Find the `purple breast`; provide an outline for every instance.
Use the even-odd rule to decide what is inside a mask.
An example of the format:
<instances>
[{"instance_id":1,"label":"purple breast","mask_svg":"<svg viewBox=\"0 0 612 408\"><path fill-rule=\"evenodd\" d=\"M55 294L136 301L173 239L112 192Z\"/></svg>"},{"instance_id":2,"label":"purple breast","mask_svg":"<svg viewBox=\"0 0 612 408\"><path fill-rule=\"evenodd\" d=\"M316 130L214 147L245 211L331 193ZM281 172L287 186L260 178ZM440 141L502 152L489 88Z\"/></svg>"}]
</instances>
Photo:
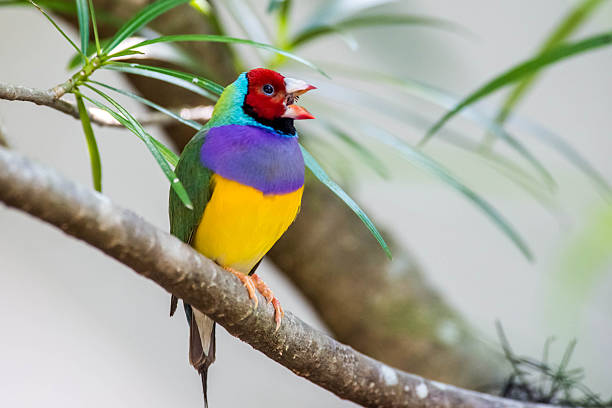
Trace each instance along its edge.
<instances>
[{"instance_id":1,"label":"purple breast","mask_svg":"<svg viewBox=\"0 0 612 408\"><path fill-rule=\"evenodd\" d=\"M201 160L203 165L225 178L256 188L266 194L283 194L295 191L304 185L304 163L298 142L297 137L285 137L268 130L254 126L232 125L210 128L201 149Z\"/></svg>"}]
</instances>

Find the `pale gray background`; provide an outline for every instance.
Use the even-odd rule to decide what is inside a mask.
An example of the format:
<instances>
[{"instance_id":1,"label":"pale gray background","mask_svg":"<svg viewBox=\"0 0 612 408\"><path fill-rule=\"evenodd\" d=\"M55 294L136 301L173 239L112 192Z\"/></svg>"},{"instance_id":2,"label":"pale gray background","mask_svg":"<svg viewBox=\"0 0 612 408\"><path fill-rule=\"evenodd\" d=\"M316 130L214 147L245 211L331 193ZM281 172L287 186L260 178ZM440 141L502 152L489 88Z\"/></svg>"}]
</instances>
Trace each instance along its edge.
<instances>
[{"instance_id":1,"label":"pale gray background","mask_svg":"<svg viewBox=\"0 0 612 408\"><path fill-rule=\"evenodd\" d=\"M199 378L187 363L187 328L183 317L167 318L169 294L102 254L21 213L0 208L0 406L17 407L201 406ZM571 337L579 337L574 364L585 367L589 385L610 396L609 366L612 362L611 273L599 281L584 309L579 310L551 290L563 251L590 214L605 204L589 183L555 154L533 142L534 151L550 166L561 185L559 194L565 209L563 225L513 186L477 162L432 145L429 151L458 171L502 210L533 247L538 261L530 265L482 214L450 189L390 155L389 162L398 173L390 183L379 181L366 171L357 196L378 221L411 249L432 281L492 345L495 341L493 321L501 318L516 351L537 356L547 335L558 334L557 351ZM479 37L473 40L421 29L396 29L392 35L378 29L357 35L366 49L379 47L370 64L436 84L462 95L505 68L530 55L573 2L552 0L528 1L406 1L402 6L408 11L444 17L464 24ZM570 140L608 179L612 181L611 92L612 52L607 48L553 67L519 110ZM211 407L260 406L352 406L275 364L222 330L218 330L218 358L210 373L209 386ZM1 8L0 13L0 82L44 88L66 80L65 63L72 51L40 15L27 9ZM78 121L51 110L24 103L0 101L0 114L14 148L84 184L90 184L89 165L83 136ZM138 212L159 227L167 230L166 181L142 144L125 130L96 129L103 161L105 193L115 201ZM261 272L286 307L319 329L320 322L296 291L266 262ZM612 17L610 3L580 34L609 30ZM341 41L331 41L328 59L351 53ZM102 72L97 77L125 86L117 75ZM386 59L391 48L395 59ZM411 141L421 136L412 131Z\"/></svg>"}]
</instances>

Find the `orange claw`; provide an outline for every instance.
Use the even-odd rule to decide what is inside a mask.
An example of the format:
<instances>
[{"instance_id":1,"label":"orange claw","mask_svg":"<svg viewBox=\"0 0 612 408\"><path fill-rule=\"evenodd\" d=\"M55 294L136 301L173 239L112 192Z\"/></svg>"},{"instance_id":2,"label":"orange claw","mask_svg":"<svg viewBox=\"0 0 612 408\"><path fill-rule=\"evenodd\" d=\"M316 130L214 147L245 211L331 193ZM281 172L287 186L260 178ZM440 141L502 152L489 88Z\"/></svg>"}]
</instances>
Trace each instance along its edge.
<instances>
[{"instance_id":1,"label":"orange claw","mask_svg":"<svg viewBox=\"0 0 612 408\"><path fill-rule=\"evenodd\" d=\"M224 269L236 276L240 280L247 290L250 299L254 301L255 307L256 309L258 305L258 299L255 290L256 287L251 276L247 275L232 268L228 267L224 267Z\"/></svg>"},{"instance_id":2,"label":"orange claw","mask_svg":"<svg viewBox=\"0 0 612 408\"><path fill-rule=\"evenodd\" d=\"M277 298L275 298L272 291L265 283L256 273L251 276L254 284L257 289L267 301L268 304L272 302L275 312L275 317L276 327L275 331L277 331L281 324L282 317L284 317L284 312Z\"/></svg>"}]
</instances>

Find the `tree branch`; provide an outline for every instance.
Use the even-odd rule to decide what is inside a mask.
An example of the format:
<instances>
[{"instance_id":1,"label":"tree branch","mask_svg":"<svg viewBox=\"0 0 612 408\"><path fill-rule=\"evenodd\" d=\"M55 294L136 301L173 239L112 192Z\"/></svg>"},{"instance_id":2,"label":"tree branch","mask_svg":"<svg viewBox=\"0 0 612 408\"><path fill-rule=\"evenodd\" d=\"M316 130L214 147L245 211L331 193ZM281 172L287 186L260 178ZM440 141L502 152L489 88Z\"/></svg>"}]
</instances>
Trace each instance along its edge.
<instances>
[{"instance_id":1,"label":"tree branch","mask_svg":"<svg viewBox=\"0 0 612 408\"><path fill-rule=\"evenodd\" d=\"M79 113L76 105L59 98L58 99L55 89L43 90L0 83L0 99L32 102L38 105L50 107L73 117L79 120ZM177 114L185 119L189 119L199 121L207 121L210 117L212 113L212 106L197 106L188 108L179 108L175 110ZM92 123L102 126L122 127L123 126L105 111L91 106L88 110L88 114ZM145 116L139 117L138 120L142 125L166 125L175 123L174 119L160 112L150 112Z\"/></svg>"},{"instance_id":2,"label":"tree branch","mask_svg":"<svg viewBox=\"0 0 612 408\"><path fill-rule=\"evenodd\" d=\"M1 120L0 121L0 147L9 147L8 139L6 134L6 130Z\"/></svg>"},{"instance_id":3,"label":"tree branch","mask_svg":"<svg viewBox=\"0 0 612 408\"><path fill-rule=\"evenodd\" d=\"M31 214L92 245L206 313L231 333L297 374L329 390L338 396L368 407L535 407L539 404L524 403L466 390L432 381L394 369L370 358L310 327L287 311L280 329L276 332L272 308L260 297L260 308L254 309L245 289L236 278L174 237L156 228L134 213L115 205L106 197L68 180L56 172L0 147L0 200L7 205Z\"/></svg>"}]
</instances>

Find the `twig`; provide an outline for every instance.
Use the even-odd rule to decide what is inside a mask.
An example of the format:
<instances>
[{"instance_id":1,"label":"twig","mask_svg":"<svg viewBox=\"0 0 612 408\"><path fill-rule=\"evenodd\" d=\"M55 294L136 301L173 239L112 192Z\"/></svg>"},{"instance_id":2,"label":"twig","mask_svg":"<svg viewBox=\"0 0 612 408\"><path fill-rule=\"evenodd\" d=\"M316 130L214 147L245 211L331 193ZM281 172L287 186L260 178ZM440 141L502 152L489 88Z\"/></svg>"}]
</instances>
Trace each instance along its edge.
<instances>
[{"instance_id":1,"label":"twig","mask_svg":"<svg viewBox=\"0 0 612 408\"><path fill-rule=\"evenodd\" d=\"M231 333L297 374L343 398L368 407L474 407L478 408L509 407L537 407L546 405L520 402L471 391L432 381L395 369L368 357L312 328L287 311L279 331L275 332L274 309L260 297L259 307L255 310L241 283L234 277L174 237L156 228L134 213L115 205L106 197L68 180L53 170L47 168L0 147L0 201L35 216L92 245L201 310L223 326Z\"/></svg>"},{"instance_id":2,"label":"twig","mask_svg":"<svg viewBox=\"0 0 612 408\"><path fill-rule=\"evenodd\" d=\"M38 105L47 106L69 115L79 120L79 114L76 105L59 98L58 98L55 89L43 90L0 83L0 99L32 102ZM207 121L210 117L212 113L212 106L198 106L189 108L180 108L175 111L183 118L199 121ZM109 114L105 111L94 107L89 107L88 112L91 122L101 126L106 126L121 127L122 125L118 122ZM163 125L176 122L175 120L166 115L159 112L150 112L145 116L138 118L139 122L144 125Z\"/></svg>"}]
</instances>

